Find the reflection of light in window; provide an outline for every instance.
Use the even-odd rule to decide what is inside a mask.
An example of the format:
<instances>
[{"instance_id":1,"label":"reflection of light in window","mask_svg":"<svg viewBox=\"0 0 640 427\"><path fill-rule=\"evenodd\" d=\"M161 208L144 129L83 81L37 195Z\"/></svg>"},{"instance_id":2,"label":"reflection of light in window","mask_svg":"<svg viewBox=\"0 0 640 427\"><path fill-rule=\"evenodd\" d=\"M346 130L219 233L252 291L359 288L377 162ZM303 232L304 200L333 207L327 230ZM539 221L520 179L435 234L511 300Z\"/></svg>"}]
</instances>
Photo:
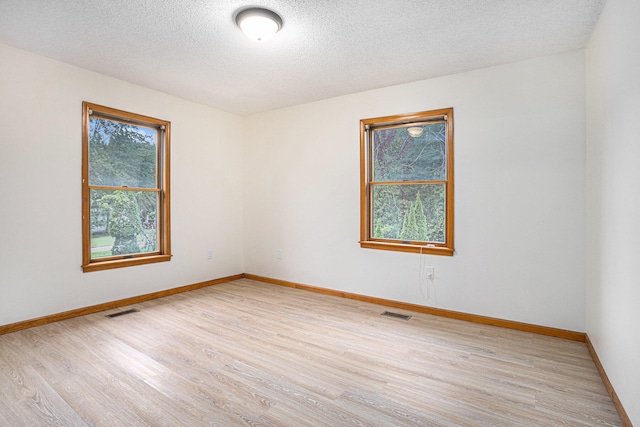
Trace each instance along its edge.
<instances>
[{"instance_id":1,"label":"reflection of light in window","mask_svg":"<svg viewBox=\"0 0 640 427\"><path fill-rule=\"evenodd\" d=\"M416 138L422 135L423 131L423 128L421 127L409 127L407 130L409 134L411 137Z\"/></svg>"}]
</instances>

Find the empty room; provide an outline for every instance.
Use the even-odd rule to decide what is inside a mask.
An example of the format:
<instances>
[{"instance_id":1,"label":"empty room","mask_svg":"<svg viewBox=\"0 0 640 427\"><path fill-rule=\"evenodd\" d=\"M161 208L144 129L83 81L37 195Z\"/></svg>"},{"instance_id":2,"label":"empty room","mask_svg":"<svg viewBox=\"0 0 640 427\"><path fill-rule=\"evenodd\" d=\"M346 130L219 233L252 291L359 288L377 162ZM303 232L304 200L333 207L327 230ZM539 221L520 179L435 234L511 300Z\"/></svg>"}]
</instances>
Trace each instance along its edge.
<instances>
[{"instance_id":1,"label":"empty room","mask_svg":"<svg viewBox=\"0 0 640 427\"><path fill-rule=\"evenodd\" d=\"M300 1L0 0L0 426L554 426L640 426L640 284L636 268L640 253L640 29L638 0L577 0L487 1L447 0Z\"/></svg>"}]
</instances>

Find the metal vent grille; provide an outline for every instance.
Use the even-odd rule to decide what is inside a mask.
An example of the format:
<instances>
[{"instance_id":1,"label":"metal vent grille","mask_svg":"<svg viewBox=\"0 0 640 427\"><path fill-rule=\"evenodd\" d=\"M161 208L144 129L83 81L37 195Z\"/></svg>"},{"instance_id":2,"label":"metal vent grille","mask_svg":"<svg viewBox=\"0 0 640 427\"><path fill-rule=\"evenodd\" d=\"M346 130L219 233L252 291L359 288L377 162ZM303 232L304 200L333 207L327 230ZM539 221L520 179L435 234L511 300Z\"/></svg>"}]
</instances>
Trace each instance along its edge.
<instances>
[{"instance_id":1,"label":"metal vent grille","mask_svg":"<svg viewBox=\"0 0 640 427\"><path fill-rule=\"evenodd\" d=\"M120 316L132 313L139 312L139 310L137 309L128 309L130 310L121 311L123 312L114 313L106 315L106 317L111 318L117 317Z\"/></svg>"},{"instance_id":2,"label":"metal vent grille","mask_svg":"<svg viewBox=\"0 0 640 427\"><path fill-rule=\"evenodd\" d=\"M380 315L406 320L408 320L412 317L411 316L393 312L385 311Z\"/></svg>"}]
</instances>

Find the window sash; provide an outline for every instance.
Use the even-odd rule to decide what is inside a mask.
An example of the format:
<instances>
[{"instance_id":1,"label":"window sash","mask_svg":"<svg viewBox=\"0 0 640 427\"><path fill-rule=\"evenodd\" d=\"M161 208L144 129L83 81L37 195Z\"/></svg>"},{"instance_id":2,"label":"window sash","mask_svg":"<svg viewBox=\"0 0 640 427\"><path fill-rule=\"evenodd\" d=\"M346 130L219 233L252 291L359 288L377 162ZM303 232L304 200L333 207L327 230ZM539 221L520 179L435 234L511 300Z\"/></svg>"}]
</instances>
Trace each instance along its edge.
<instances>
[{"instance_id":1,"label":"window sash","mask_svg":"<svg viewBox=\"0 0 640 427\"><path fill-rule=\"evenodd\" d=\"M100 260L117 259L121 256L126 258L160 254L162 239L158 218L163 216L158 214L160 205L160 191L155 190L141 191L138 189L134 189L115 187L107 188L90 186L89 190L91 195L97 192L103 192L102 200L105 196L113 198L118 197L115 192L126 193L131 193L125 197L128 200L135 200L139 207L138 212L140 216L139 229L135 236L136 250L121 252L125 248L121 243L121 239L117 239L113 235L103 236L103 239L110 240L109 238L114 238L113 242L107 245L101 244L94 246L94 226L101 226L100 228L105 231L108 229L108 221L114 213L109 210L105 210L106 218L102 216L103 222L97 224L93 222L95 217L93 210L95 208L91 205L91 215L90 219L91 231L91 261ZM142 194L154 195L150 206L141 205ZM109 250L102 252L111 252L111 255L104 255L96 256L96 247L104 247L112 246ZM146 215L153 214L154 220L151 224L143 216L145 213L145 208L152 208ZM114 250L121 253L113 255ZM130 239L132 244L134 239Z\"/></svg>"},{"instance_id":2,"label":"window sash","mask_svg":"<svg viewBox=\"0 0 640 427\"><path fill-rule=\"evenodd\" d=\"M160 173L161 169L161 160L160 151L164 136L163 126L151 126L146 123L122 120L95 112L91 112L89 120L89 131L92 133L88 140L89 146L89 186L120 186L124 188L161 188ZM134 129L127 129L138 136L138 138L147 143L153 140L153 154L152 164L153 180L145 179L144 175L150 175L149 170L145 173L141 169L135 176L129 176L126 181L123 176L109 176L116 170L123 169L130 172L132 168L141 167L149 162L148 153L140 152L121 160L122 164L112 164L103 157L102 163L112 167L100 171L99 145L98 143L93 154L91 140L96 133L108 137L110 141L108 145L113 144L114 135L106 132L112 124L130 126ZM94 154L98 157L94 162L93 155Z\"/></svg>"},{"instance_id":3,"label":"window sash","mask_svg":"<svg viewBox=\"0 0 640 427\"><path fill-rule=\"evenodd\" d=\"M446 180L446 159L448 155L446 140L446 120L433 120L432 121L389 126L371 127L368 132L370 148L369 166L371 171L370 182L404 181L425 181ZM410 130L419 130L419 135L411 134Z\"/></svg>"}]
</instances>

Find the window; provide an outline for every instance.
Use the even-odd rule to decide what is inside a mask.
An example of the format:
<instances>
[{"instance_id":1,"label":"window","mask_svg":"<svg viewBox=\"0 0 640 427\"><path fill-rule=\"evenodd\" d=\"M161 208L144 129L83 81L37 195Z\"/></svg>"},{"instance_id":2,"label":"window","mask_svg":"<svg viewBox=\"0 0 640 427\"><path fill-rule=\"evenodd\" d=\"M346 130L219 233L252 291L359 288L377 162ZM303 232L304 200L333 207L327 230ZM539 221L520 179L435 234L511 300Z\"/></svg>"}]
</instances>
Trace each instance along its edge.
<instances>
[{"instance_id":1,"label":"window","mask_svg":"<svg viewBox=\"0 0 640 427\"><path fill-rule=\"evenodd\" d=\"M83 232L83 271L87 272L170 260L169 164L170 122L83 102L82 224Z\"/></svg>"},{"instance_id":2,"label":"window","mask_svg":"<svg viewBox=\"0 0 640 427\"><path fill-rule=\"evenodd\" d=\"M410 114L390 116L361 120L361 247L365 248L446 255L453 256L453 108Z\"/></svg>"}]
</instances>

